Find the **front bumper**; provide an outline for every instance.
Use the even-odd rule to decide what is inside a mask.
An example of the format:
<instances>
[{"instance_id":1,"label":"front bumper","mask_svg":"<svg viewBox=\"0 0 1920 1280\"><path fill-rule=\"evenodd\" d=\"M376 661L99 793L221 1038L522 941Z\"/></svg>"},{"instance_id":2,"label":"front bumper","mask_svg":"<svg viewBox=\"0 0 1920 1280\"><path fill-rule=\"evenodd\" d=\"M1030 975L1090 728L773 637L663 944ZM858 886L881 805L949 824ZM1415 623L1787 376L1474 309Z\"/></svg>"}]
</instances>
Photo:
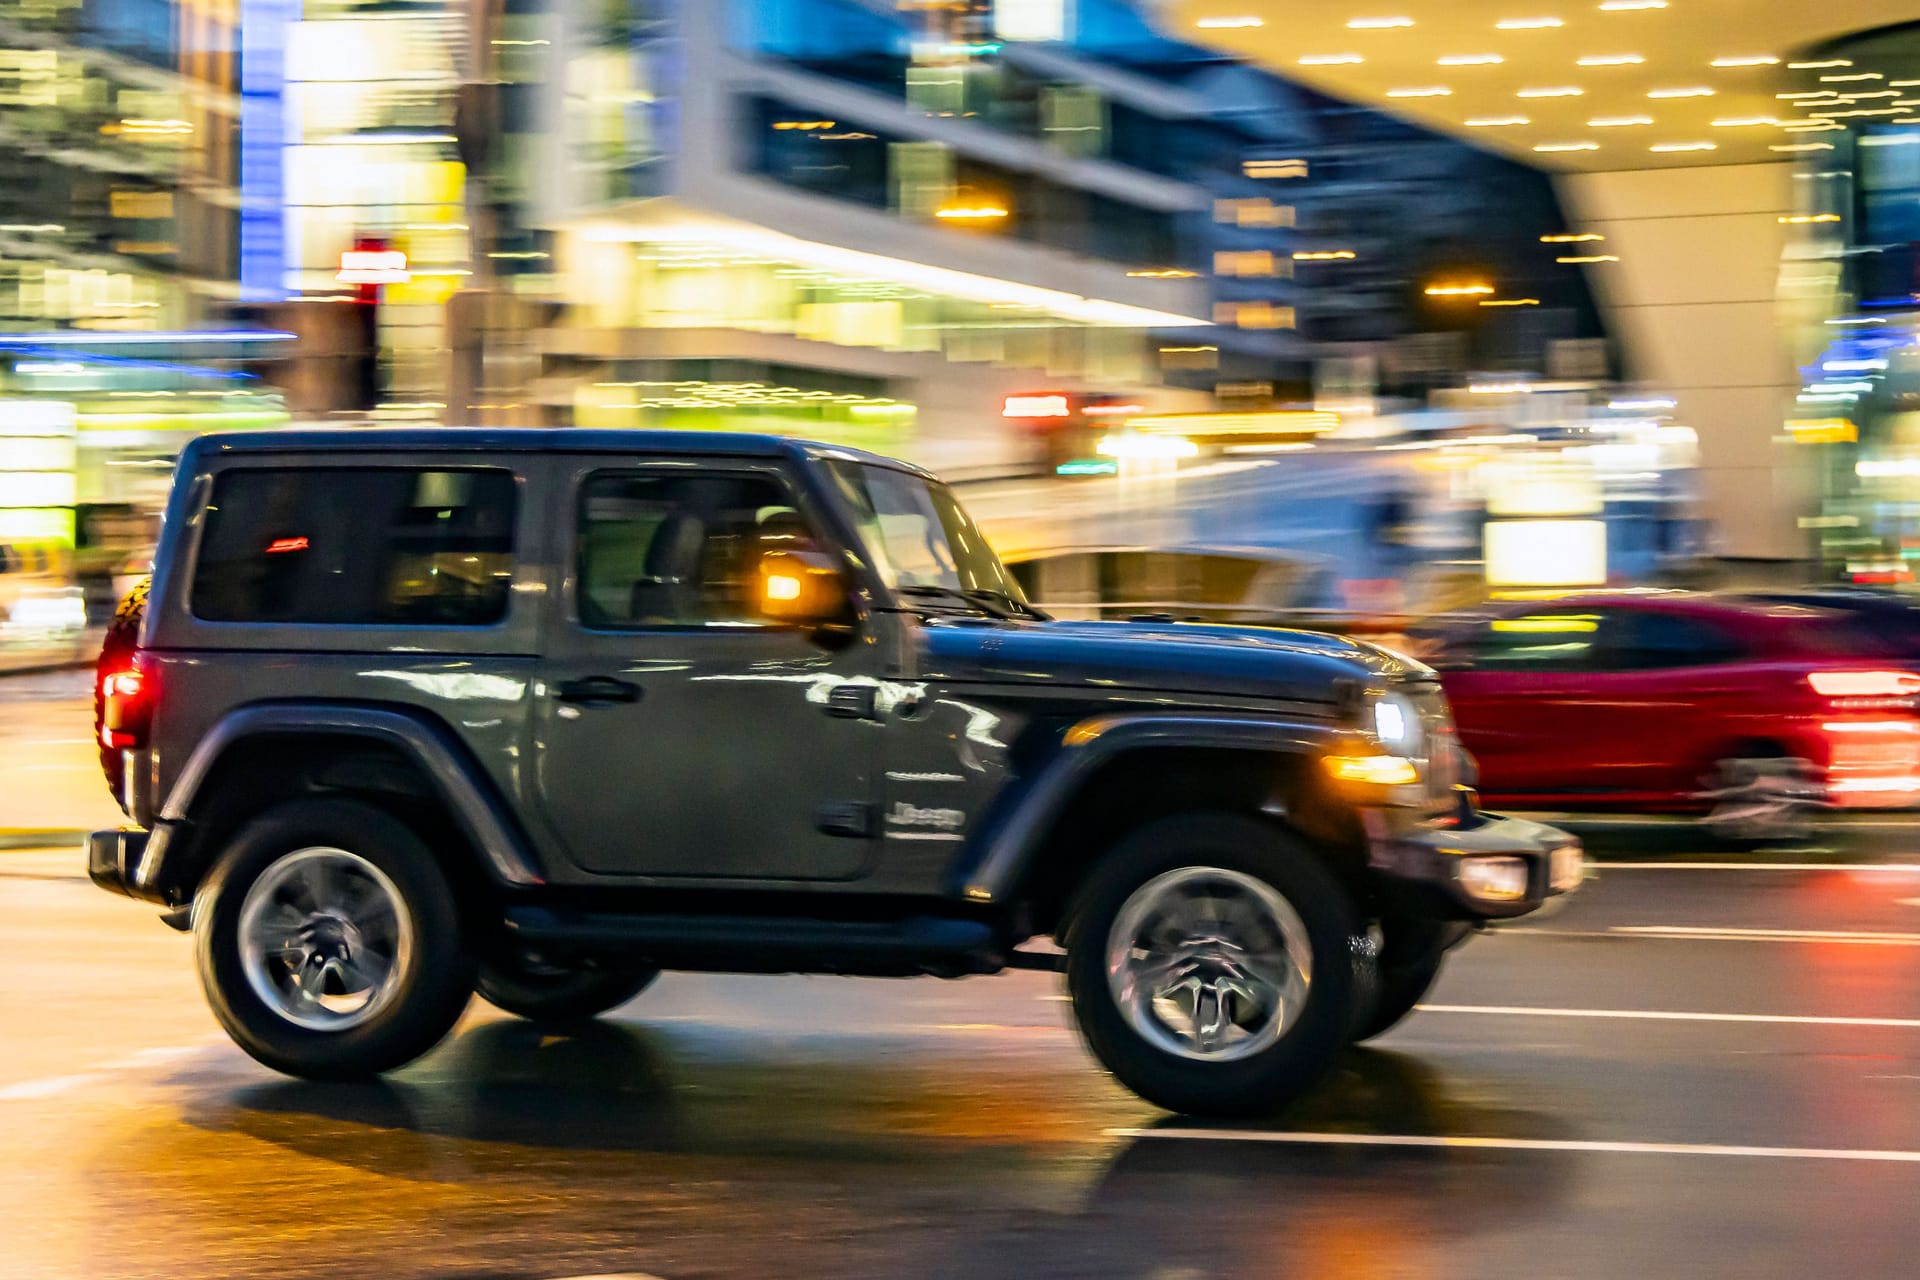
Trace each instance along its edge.
<instances>
[{"instance_id":1,"label":"front bumper","mask_svg":"<svg viewBox=\"0 0 1920 1280\"><path fill-rule=\"evenodd\" d=\"M1585 876L1584 853L1579 839L1566 832L1534 821L1475 812L1456 825L1377 834L1370 841L1369 866L1394 888L1422 899L1427 909L1452 919L1499 920L1525 915L1577 889ZM1479 859L1510 869L1515 861L1524 866L1524 881L1495 897L1473 887L1473 876L1463 874Z\"/></svg>"}]
</instances>

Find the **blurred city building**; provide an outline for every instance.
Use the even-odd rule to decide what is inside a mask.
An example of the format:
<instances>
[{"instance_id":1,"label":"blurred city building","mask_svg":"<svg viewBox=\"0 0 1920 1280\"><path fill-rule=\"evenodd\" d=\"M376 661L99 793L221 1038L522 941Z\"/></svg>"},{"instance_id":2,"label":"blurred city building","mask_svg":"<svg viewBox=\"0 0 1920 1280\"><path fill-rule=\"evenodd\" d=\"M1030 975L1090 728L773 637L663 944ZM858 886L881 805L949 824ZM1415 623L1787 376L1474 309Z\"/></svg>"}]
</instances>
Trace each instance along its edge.
<instances>
[{"instance_id":1,"label":"blurred city building","mask_svg":"<svg viewBox=\"0 0 1920 1280\"><path fill-rule=\"evenodd\" d=\"M1795 181L1783 290L1802 381L1788 428L1822 501L1803 518L1828 575L1863 585L1912 586L1920 556L1920 53L1920 33L1909 26L1839 39L1811 51L1792 91L1828 127L1809 133Z\"/></svg>"},{"instance_id":2,"label":"blurred city building","mask_svg":"<svg viewBox=\"0 0 1920 1280\"><path fill-rule=\"evenodd\" d=\"M1596 340L1602 332L1582 279L1563 273L1516 299L1441 293L1563 224L1549 185L1535 171L1297 88L1284 79L1156 30L1127 3L899 5L862 0L731 0L725 5L653 9L643 38L569 10L549 20L543 46L548 108L509 114L533 123L496 188L529 194L503 222L546 227L544 247L508 250L535 258L563 311L541 344L537 399L549 421L761 424L877 444L951 470L1040 455L1058 461L1071 414L1024 413L1058 395L1155 412L1218 406L1242 411L1312 406L1317 391L1368 408L1375 390L1424 389L1479 358L1546 373L1548 336ZM484 379L455 380L488 401L530 397ZM1478 307L1480 301L1525 303L1532 315Z\"/></svg>"},{"instance_id":3,"label":"blurred city building","mask_svg":"<svg viewBox=\"0 0 1920 1280\"><path fill-rule=\"evenodd\" d=\"M197 430L284 422L278 398L244 369L250 346L207 331L238 298L241 210L239 13L232 5L193 0L36 0L8 5L0 16L0 226L0 559L9 583L0 628L8 638L71 617L76 579L109 597L115 569L151 539L151 513L178 447Z\"/></svg>"},{"instance_id":4,"label":"blurred city building","mask_svg":"<svg viewBox=\"0 0 1920 1280\"><path fill-rule=\"evenodd\" d=\"M1799 561L1809 549L1798 523L1812 501L1811 469L1782 424L1792 415L1799 381L1780 305L1783 256L1803 205L1800 160L1835 157L1829 138L1870 111L1906 112L1890 73L1846 66L1847 54L1826 47L1837 35L1876 27L1898 17L1878 0L1836 0L1819 6L1780 0L1617 0L1520 12L1494 0L1424 0L1400 8L1306 7L1274 0L1172 0L1159 8L1168 26L1348 100L1364 103L1550 172L1571 216L1565 239L1540 245L1541 261L1590 278L1627 378L1663 389L1678 402L1672 418L1698 431L1705 501L1725 556Z\"/></svg>"},{"instance_id":5,"label":"blurred city building","mask_svg":"<svg viewBox=\"0 0 1920 1280\"><path fill-rule=\"evenodd\" d=\"M1430 570L1515 589L1658 578L1705 552L1794 563L1817 547L1840 574L1902 582L1920 545L1920 444L1912 360L1919 99L1912 34L1845 35L1882 18L1861 0L1822 6L1626 0L1525 19L1483 0L1371 15L1244 0L236 0L35 0L5 16L15 49L0 52L10 180L0 192L0 545L52 546L104 594L142 538L173 452L192 431L290 421L543 423L769 430L866 445L964 476L1044 475L1046 484L975 495L997 533L1023 549L1135 537L1282 548L1384 579Z\"/></svg>"}]
</instances>

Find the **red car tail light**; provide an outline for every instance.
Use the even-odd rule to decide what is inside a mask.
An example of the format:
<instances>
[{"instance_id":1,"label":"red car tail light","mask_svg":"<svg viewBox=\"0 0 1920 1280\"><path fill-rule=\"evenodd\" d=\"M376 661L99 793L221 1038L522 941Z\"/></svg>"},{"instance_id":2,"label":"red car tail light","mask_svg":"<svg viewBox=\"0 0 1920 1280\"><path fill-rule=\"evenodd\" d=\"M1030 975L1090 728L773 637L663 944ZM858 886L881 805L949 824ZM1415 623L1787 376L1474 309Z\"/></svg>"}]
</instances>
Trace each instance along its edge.
<instances>
[{"instance_id":1,"label":"red car tail light","mask_svg":"<svg viewBox=\"0 0 1920 1280\"><path fill-rule=\"evenodd\" d=\"M1876 671L1835 671L1813 672L1807 678L1814 691L1822 696L1838 698L1908 698L1920 693L1920 675L1900 671L1880 670Z\"/></svg>"},{"instance_id":2,"label":"red car tail light","mask_svg":"<svg viewBox=\"0 0 1920 1280\"><path fill-rule=\"evenodd\" d=\"M152 674L144 669L137 656L128 665L100 674L102 701L101 744L110 749L137 748L144 745L151 720L154 686Z\"/></svg>"}]
</instances>

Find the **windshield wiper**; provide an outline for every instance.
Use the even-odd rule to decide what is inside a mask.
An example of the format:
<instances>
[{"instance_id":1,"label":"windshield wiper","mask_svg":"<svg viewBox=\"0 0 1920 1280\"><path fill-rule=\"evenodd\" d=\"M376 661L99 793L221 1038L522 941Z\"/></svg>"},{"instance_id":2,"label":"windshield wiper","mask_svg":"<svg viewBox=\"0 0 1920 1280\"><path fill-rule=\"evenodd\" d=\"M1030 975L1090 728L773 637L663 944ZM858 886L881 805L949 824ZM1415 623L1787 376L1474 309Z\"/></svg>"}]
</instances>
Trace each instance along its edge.
<instances>
[{"instance_id":1,"label":"windshield wiper","mask_svg":"<svg viewBox=\"0 0 1920 1280\"><path fill-rule=\"evenodd\" d=\"M1037 621L1048 621L1050 616L1028 603L1003 590L982 588L978 588L963 592L968 598L977 600L981 598L996 604L1002 609L1012 613L1023 614Z\"/></svg>"},{"instance_id":2,"label":"windshield wiper","mask_svg":"<svg viewBox=\"0 0 1920 1280\"><path fill-rule=\"evenodd\" d=\"M1001 602L998 593L964 590L935 584L910 584L895 587L896 594L909 598L949 600L1002 619L1010 619L1018 615Z\"/></svg>"}]
</instances>

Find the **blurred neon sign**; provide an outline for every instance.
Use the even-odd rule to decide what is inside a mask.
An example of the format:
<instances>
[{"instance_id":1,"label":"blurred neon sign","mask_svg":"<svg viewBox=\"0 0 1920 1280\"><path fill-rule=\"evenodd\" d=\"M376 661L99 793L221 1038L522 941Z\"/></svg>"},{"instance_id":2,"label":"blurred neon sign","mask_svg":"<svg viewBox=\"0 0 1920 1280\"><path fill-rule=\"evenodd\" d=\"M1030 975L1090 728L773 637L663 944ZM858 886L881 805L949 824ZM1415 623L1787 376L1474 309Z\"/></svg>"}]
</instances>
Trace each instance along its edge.
<instances>
[{"instance_id":1,"label":"blurred neon sign","mask_svg":"<svg viewBox=\"0 0 1920 1280\"><path fill-rule=\"evenodd\" d=\"M1070 416L1071 408L1068 397L1063 394L1044 395L1015 395L1004 397L1002 416L1011 419L1054 418Z\"/></svg>"},{"instance_id":2,"label":"blurred neon sign","mask_svg":"<svg viewBox=\"0 0 1920 1280\"><path fill-rule=\"evenodd\" d=\"M357 249L342 251L336 279L340 284L375 285L406 283L412 279L405 251L390 249L379 250Z\"/></svg>"}]
</instances>

